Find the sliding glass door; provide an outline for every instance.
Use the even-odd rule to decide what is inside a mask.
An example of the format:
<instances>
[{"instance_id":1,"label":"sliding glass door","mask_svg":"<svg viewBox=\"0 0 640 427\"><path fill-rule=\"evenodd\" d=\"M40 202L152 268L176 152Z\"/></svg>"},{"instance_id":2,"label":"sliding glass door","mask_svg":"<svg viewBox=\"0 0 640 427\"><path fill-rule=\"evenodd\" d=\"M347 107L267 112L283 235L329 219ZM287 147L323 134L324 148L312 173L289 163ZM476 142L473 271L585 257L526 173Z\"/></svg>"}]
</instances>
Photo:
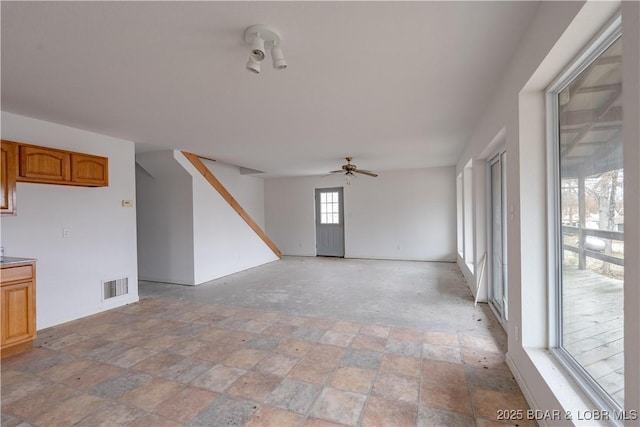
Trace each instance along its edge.
<instances>
[{"instance_id":1,"label":"sliding glass door","mask_svg":"<svg viewBox=\"0 0 640 427\"><path fill-rule=\"evenodd\" d=\"M506 324L507 318L507 277L506 224L505 220L506 202L506 153L502 152L494 157L490 163L490 222L489 263L489 301L501 321Z\"/></svg>"}]
</instances>

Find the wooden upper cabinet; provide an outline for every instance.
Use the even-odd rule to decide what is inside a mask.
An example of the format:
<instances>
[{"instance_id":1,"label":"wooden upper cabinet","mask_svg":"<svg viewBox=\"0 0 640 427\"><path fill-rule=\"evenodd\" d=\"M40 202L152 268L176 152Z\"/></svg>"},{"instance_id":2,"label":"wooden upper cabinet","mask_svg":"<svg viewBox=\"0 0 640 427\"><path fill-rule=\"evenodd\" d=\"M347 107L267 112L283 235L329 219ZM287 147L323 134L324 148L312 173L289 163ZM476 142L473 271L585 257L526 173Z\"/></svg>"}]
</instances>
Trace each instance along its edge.
<instances>
[{"instance_id":1,"label":"wooden upper cabinet","mask_svg":"<svg viewBox=\"0 0 640 427\"><path fill-rule=\"evenodd\" d=\"M108 158L81 153L24 144L19 144L19 162L18 181L24 182L58 184L95 187L100 186L108 186Z\"/></svg>"},{"instance_id":2,"label":"wooden upper cabinet","mask_svg":"<svg viewBox=\"0 0 640 427\"><path fill-rule=\"evenodd\" d=\"M83 154L75 154L71 154L71 182L78 184L84 184L94 186L108 186L108 158Z\"/></svg>"},{"instance_id":3,"label":"wooden upper cabinet","mask_svg":"<svg viewBox=\"0 0 640 427\"><path fill-rule=\"evenodd\" d=\"M70 180L70 154L64 151L40 147L25 145L21 145L19 155L20 161L19 176L21 181L34 182L63 183Z\"/></svg>"},{"instance_id":4,"label":"wooden upper cabinet","mask_svg":"<svg viewBox=\"0 0 640 427\"><path fill-rule=\"evenodd\" d=\"M1 149L0 182L0 210L1 214L7 214L14 215L16 212L16 190L17 168L17 144L13 142L3 140L0 145Z\"/></svg>"}]
</instances>

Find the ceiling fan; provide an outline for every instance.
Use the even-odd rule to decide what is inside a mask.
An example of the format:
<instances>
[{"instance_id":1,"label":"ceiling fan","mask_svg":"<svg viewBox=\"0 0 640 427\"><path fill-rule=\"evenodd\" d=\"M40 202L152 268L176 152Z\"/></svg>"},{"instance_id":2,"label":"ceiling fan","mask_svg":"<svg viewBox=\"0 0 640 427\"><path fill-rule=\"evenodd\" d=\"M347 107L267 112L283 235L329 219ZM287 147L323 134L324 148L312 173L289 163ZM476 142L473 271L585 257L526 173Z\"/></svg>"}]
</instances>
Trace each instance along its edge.
<instances>
[{"instance_id":1,"label":"ceiling fan","mask_svg":"<svg viewBox=\"0 0 640 427\"><path fill-rule=\"evenodd\" d=\"M346 157L347 164L343 165L340 170L331 171L330 173L344 173L348 176L354 176L354 172L366 175L373 177L377 177L378 175L371 171L360 169L358 169L356 165L351 163L352 157Z\"/></svg>"}]
</instances>

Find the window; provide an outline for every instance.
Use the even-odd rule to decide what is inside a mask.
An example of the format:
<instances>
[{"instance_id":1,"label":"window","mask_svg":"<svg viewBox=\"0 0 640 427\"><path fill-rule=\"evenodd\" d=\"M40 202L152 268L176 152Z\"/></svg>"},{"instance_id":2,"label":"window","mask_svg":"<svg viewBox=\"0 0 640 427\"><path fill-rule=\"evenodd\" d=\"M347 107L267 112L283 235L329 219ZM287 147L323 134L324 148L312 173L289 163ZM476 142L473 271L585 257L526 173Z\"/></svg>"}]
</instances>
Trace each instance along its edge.
<instances>
[{"instance_id":1,"label":"window","mask_svg":"<svg viewBox=\"0 0 640 427\"><path fill-rule=\"evenodd\" d=\"M549 92L549 103L553 111L550 123L554 137L552 147L555 154L553 198L555 207L555 251L549 265L556 265L556 315L554 352L589 394L604 407L616 409L624 407L624 341L623 318L624 228L624 179L622 141L622 83L621 72L622 50L618 20L617 24L603 33L599 39L573 67L552 86Z\"/></svg>"},{"instance_id":2,"label":"window","mask_svg":"<svg viewBox=\"0 0 640 427\"><path fill-rule=\"evenodd\" d=\"M321 192L320 195L320 224L340 224L339 205L339 192Z\"/></svg>"}]
</instances>

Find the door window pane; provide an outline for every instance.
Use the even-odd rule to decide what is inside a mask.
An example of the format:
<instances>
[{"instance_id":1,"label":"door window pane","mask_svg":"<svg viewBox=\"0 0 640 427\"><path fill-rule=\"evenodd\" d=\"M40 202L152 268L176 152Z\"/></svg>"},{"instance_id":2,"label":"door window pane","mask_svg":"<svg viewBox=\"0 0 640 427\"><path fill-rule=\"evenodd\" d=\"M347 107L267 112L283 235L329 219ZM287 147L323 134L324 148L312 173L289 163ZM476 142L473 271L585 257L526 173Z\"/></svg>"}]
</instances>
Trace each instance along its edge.
<instances>
[{"instance_id":1,"label":"door window pane","mask_svg":"<svg viewBox=\"0 0 640 427\"><path fill-rule=\"evenodd\" d=\"M320 223L323 224L340 224L340 219L339 196L339 192L324 192L320 194L320 210L321 214Z\"/></svg>"}]
</instances>

